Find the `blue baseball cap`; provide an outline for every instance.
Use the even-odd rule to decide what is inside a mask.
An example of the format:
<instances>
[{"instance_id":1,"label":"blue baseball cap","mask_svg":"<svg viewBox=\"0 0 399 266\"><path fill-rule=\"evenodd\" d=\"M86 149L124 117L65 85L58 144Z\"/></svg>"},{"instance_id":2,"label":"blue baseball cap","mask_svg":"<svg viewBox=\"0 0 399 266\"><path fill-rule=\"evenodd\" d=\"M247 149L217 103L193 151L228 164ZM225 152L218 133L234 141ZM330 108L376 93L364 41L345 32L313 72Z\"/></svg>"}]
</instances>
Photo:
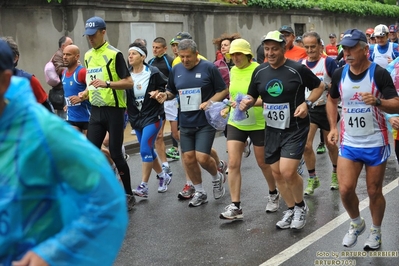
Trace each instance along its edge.
<instances>
[{"instance_id":1,"label":"blue baseball cap","mask_svg":"<svg viewBox=\"0 0 399 266\"><path fill-rule=\"evenodd\" d=\"M106 24L104 20L102 18L98 17L92 17L87 20L85 26L85 31L84 35L93 35L100 29L104 29L106 28Z\"/></svg>"},{"instance_id":2,"label":"blue baseball cap","mask_svg":"<svg viewBox=\"0 0 399 266\"><path fill-rule=\"evenodd\" d=\"M0 40L0 71L9 70L13 70L14 68L14 58L13 53L10 47L6 41L2 40Z\"/></svg>"},{"instance_id":3,"label":"blue baseball cap","mask_svg":"<svg viewBox=\"0 0 399 266\"><path fill-rule=\"evenodd\" d=\"M361 31L357 29L350 29L345 32L344 33L343 37L340 43L340 45L350 47L356 46L359 41L362 41L366 43L368 42L365 34Z\"/></svg>"}]
</instances>

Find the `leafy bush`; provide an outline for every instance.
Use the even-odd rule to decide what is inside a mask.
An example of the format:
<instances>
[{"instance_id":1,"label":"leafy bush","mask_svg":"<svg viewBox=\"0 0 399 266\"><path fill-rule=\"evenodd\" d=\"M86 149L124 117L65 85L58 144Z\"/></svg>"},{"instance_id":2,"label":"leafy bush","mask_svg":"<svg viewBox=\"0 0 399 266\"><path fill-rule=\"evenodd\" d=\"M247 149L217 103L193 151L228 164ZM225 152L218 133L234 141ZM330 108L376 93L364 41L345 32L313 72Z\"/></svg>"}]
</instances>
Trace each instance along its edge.
<instances>
[{"instance_id":1,"label":"leafy bush","mask_svg":"<svg viewBox=\"0 0 399 266\"><path fill-rule=\"evenodd\" d=\"M345 14L349 14L357 16L368 16L372 15L374 16L395 17L395 18L399 17L399 7L395 5L391 5L383 4L379 2L352 0L351 1L345 0L300 0L296 1L288 0L248 0L248 6L256 6L269 9L281 9L285 10L292 9L309 9L316 8L321 10L328 11L334 13ZM389 3L392 1L384 1Z\"/></svg>"}]
</instances>

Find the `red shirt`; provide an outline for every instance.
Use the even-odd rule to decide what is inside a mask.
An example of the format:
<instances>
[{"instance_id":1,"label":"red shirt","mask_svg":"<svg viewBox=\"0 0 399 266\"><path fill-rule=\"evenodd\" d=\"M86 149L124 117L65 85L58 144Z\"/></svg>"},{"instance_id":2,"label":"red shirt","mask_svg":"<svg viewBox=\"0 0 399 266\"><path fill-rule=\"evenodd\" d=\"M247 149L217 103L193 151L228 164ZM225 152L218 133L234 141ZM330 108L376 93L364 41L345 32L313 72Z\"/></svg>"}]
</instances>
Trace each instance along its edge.
<instances>
[{"instance_id":1,"label":"red shirt","mask_svg":"<svg viewBox=\"0 0 399 266\"><path fill-rule=\"evenodd\" d=\"M335 58L336 57L338 56L338 50L336 45L329 44L325 47L326 53L327 55Z\"/></svg>"},{"instance_id":2,"label":"red shirt","mask_svg":"<svg viewBox=\"0 0 399 266\"><path fill-rule=\"evenodd\" d=\"M45 102L47 98L47 94L41 85L40 81L34 76L33 75L30 81L30 84L32 88L32 90L36 98L37 102L41 103Z\"/></svg>"}]
</instances>

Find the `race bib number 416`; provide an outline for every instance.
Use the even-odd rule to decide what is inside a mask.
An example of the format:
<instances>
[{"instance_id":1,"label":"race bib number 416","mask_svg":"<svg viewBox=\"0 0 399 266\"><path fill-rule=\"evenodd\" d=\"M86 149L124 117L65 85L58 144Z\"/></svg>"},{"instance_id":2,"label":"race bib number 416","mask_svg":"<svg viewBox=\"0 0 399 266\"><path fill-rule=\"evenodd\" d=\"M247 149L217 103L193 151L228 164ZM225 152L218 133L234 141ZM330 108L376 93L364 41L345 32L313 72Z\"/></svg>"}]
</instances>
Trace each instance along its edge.
<instances>
[{"instance_id":1,"label":"race bib number 416","mask_svg":"<svg viewBox=\"0 0 399 266\"><path fill-rule=\"evenodd\" d=\"M361 108L356 107L352 108L343 108L343 113L345 125L345 129L348 135L355 136L362 136L369 135L374 133L373 119L373 115L371 107Z\"/></svg>"}]
</instances>

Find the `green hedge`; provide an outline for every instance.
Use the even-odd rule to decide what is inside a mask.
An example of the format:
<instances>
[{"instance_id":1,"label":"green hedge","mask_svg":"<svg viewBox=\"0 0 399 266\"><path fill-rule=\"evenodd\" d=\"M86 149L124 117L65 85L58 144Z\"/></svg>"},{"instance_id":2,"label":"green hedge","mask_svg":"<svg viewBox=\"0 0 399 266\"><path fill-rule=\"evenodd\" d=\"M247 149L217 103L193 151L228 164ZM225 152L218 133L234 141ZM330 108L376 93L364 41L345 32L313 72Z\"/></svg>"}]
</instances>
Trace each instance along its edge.
<instances>
[{"instance_id":1,"label":"green hedge","mask_svg":"<svg viewBox=\"0 0 399 266\"><path fill-rule=\"evenodd\" d=\"M259 7L271 9L281 9L285 10L292 9L311 9L313 8L340 14L344 13L359 16L367 16L374 15L372 16L390 17L399 18L399 6L383 4L378 2L365 1L347 0L277 0L248 0L248 5L253 7L257 6Z\"/></svg>"}]
</instances>

